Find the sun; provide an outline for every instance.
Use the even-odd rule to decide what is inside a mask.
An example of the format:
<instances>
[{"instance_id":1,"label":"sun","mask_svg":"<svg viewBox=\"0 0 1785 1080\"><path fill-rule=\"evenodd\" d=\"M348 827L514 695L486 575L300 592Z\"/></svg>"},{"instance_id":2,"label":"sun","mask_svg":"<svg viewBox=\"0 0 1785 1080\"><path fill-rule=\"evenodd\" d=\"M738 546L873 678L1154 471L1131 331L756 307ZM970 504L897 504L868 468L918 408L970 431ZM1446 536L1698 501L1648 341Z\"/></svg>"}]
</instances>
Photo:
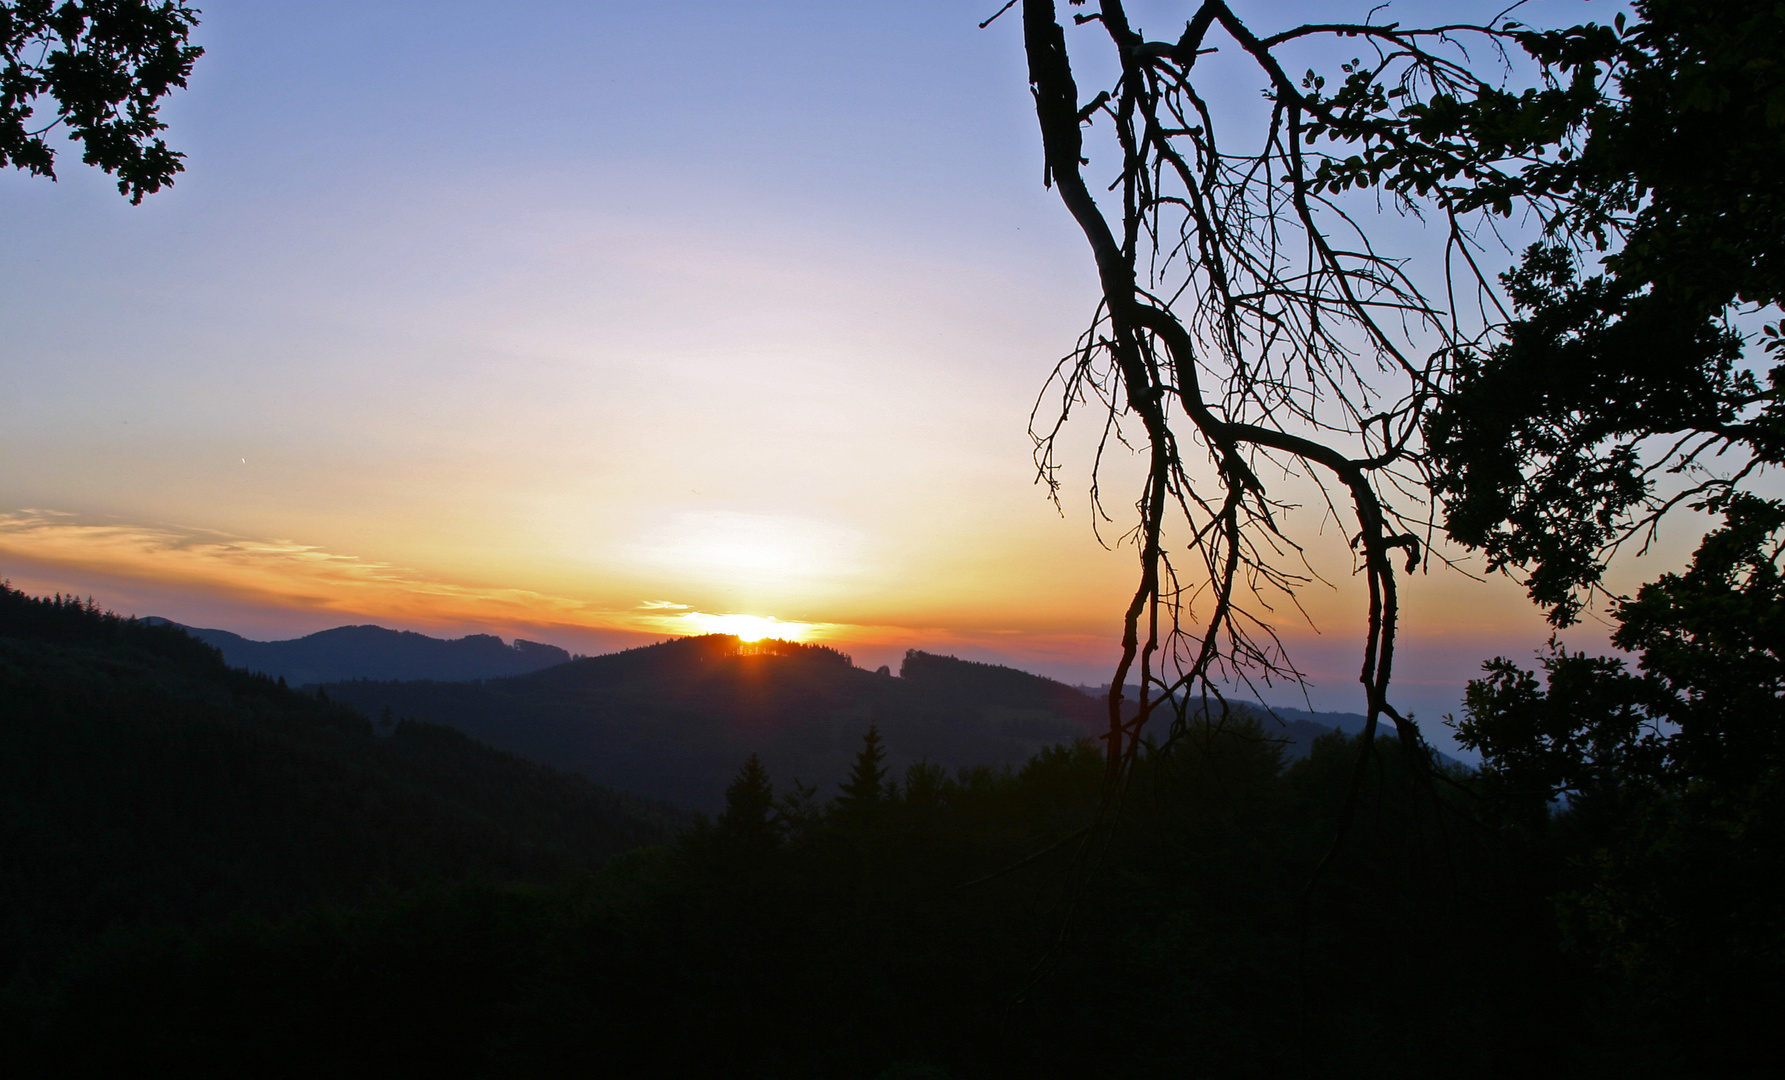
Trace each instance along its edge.
<instances>
[{"instance_id":1,"label":"sun","mask_svg":"<svg viewBox=\"0 0 1785 1080\"><path fill-rule=\"evenodd\" d=\"M711 614L695 611L682 614L678 618L701 633L731 634L744 642L755 642L771 638L789 641L801 641L812 628L810 624L782 621L773 617L766 617L747 614Z\"/></svg>"}]
</instances>

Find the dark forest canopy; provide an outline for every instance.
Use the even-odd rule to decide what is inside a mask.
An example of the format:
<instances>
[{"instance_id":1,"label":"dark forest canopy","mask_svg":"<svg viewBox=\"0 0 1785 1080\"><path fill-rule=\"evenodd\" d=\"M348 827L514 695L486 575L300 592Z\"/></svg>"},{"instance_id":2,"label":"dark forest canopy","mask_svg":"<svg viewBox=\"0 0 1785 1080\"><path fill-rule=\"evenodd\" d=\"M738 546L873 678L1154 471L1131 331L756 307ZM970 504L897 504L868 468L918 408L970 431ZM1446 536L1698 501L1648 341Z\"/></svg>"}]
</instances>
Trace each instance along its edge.
<instances>
[{"instance_id":1,"label":"dark forest canopy","mask_svg":"<svg viewBox=\"0 0 1785 1080\"><path fill-rule=\"evenodd\" d=\"M860 742L851 781L831 798L743 760L717 819L601 863L604 845L658 838L581 786L418 724L377 739L362 716L217 664L216 654L170 627L148 627L73 604L5 595L0 610L0 738L11 970L0 995L0 1066L20 1075L324 1075L427 1072L439 1076L686 1075L833 1077L1248 1075L1719 1075L1754 1064L1774 1003L1750 984L1711 1015L1653 1012L1563 946L1551 897L1577 884L1591 824L1563 819L1548 833L1455 828L1468 803L1466 776L1436 805L1404 749L1385 737L1374 749L1362 813L1311 906L1301 889L1351 791L1357 741L1334 733L1292 767L1254 722L1194 723L1183 738L1138 759L1124 812L1089 878L1069 872L1098 807L1104 761L1091 741L1048 749L1013 769L886 768L876 732Z\"/></svg>"},{"instance_id":2,"label":"dark forest canopy","mask_svg":"<svg viewBox=\"0 0 1785 1080\"><path fill-rule=\"evenodd\" d=\"M1536 848L1450 847L1390 740L1379 749L1371 806L1310 923L1316 961L1298 977L1295 902L1301 873L1344 797L1356 744L1335 734L1292 769L1255 725L1210 726L1145 762L1104 874L1078 890L1063 872L1097 804L1103 761L1089 741L1048 749L1014 768L888 767L870 727L849 782L831 798L744 760L719 815L664 842L667 816L425 725L403 724L382 738L351 709L224 666L214 651L175 628L121 619L81 602L0 594L0 834L6 842L0 1066L17 1075L326 1075L428 1071L431 1075L1126 1076L1192 1067L1279 1075L1310 1053L1343 1070L1457 1073L1481 1055L1525 1062L1573 1046L1579 973L1553 952L1543 923L1549 858ZM1289 1041L1298 985L1322 1004ZM1461 909L1436 901L1459 869L1472 885ZM1383 1003L1401 1014L1391 1033L1375 1024ZM1068 939L1057 933L1069 907L1082 913Z\"/></svg>"}]
</instances>

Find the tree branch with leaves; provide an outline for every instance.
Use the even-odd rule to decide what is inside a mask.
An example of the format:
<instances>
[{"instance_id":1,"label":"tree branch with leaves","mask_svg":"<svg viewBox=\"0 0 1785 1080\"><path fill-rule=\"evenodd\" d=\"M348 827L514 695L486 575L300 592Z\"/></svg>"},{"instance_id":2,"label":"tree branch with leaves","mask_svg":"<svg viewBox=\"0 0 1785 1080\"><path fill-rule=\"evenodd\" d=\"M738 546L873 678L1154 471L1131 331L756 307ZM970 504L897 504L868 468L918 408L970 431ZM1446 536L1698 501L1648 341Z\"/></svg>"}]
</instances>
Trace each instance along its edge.
<instances>
[{"instance_id":1,"label":"tree branch with leaves","mask_svg":"<svg viewBox=\"0 0 1785 1080\"><path fill-rule=\"evenodd\" d=\"M170 183L183 168L183 154L169 148L159 134L167 127L158 114L163 100L174 89L183 87L203 49L189 43L199 12L178 0L0 0L0 164L55 179L56 150L49 137L58 130L83 146L83 161L117 177L118 190L134 204Z\"/></svg>"}]
</instances>

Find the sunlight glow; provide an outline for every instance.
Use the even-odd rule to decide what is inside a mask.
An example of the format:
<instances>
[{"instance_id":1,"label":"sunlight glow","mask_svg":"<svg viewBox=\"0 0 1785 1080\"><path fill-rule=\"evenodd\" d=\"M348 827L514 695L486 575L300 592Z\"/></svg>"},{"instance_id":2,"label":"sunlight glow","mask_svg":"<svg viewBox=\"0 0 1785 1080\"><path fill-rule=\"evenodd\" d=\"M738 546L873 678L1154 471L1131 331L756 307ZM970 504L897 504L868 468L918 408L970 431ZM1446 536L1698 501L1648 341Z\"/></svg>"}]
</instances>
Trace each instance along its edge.
<instances>
[{"instance_id":1,"label":"sunlight glow","mask_svg":"<svg viewBox=\"0 0 1785 1080\"><path fill-rule=\"evenodd\" d=\"M764 617L746 614L713 614L691 611L677 617L677 621L695 634L727 634L735 636L744 642L754 642L772 638L788 641L801 641L815 628L811 623L783 622L773 617Z\"/></svg>"},{"instance_id":2,"label":"sunlight glow","mask_svg":"<svg viewBox=\"0 0 1785 1080\"><path fill-rule=\"evenodd\" d=\"M754 512L677 510L641 530L636 539L614 554L646 570L651 578L684 586L692 583L744 589L758 599L744 598L740 603L774 603L760 595L765 591L784 602L784 593L840 583L860 573L864 537L851 527L802 515Z\"/></svg>"}]
</instances>

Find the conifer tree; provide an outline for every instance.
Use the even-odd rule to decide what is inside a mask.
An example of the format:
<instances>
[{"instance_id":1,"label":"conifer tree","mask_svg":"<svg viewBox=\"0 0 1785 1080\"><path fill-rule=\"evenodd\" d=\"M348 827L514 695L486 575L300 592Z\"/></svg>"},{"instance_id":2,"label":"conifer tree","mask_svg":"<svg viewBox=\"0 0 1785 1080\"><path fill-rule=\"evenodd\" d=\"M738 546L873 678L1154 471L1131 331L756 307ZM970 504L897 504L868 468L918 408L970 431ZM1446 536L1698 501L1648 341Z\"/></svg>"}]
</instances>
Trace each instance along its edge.
<instances>
[{"instance_id":1,"label":"conifer tree","mask_svg":"<svg viewBox=\"0 0 1785 1080\"><path fill-rule=\"evenodd\" d=\"M809 784L804 784L796 777L791 781L789 791L776 803L775 812L776 819L783 833L788 839L796 842L821 826L824 818L824 809L817 797L817 786Z\"/></svg>"},{"instance_id":2,"label":"conifer tree","mask_svg":"<svg viewBox=\"0 0 1785 1080\"><path fill-rule=\"evenodd\" d=\"M885 753L876 724L870 724L864 739L864 745L857 757L849 778L842 786L838 806L843 813L856 817L866 817L881 803L883 796L882 785L886 770L883 764Z\"/></svg>"},{"instance_id":3,"label":"conifer tree","mask_svg":"<svg viewBox=\"0 0 1785 1080\"><path fill-rule=\"evenodd\" d=\"M726 806L718 821L721 832L735 839L751 841L764 841L776 838L777 830L773 816L774 798L772 783L757 754L753 753L741 768L737 777L726 791Z\"/></svg>"},{"instance_id":4,"label":"conifer tree","mask_svg":"<svg viewBox=\"0 0 1785 1080\"><path fill-rule=\"evenodd\" d=\"M949 785L947 773L940 765L925 760L911 764L906 771L903 793L903 801L906 808L926 812L935 812L941 807Z\"/></svg>"}]
</instances>

